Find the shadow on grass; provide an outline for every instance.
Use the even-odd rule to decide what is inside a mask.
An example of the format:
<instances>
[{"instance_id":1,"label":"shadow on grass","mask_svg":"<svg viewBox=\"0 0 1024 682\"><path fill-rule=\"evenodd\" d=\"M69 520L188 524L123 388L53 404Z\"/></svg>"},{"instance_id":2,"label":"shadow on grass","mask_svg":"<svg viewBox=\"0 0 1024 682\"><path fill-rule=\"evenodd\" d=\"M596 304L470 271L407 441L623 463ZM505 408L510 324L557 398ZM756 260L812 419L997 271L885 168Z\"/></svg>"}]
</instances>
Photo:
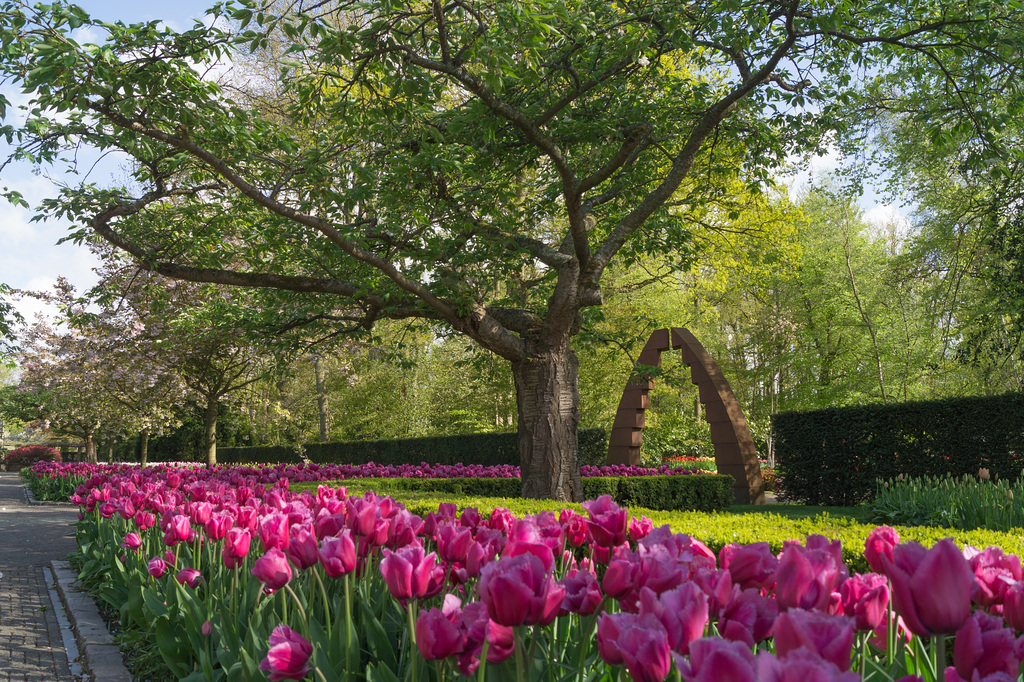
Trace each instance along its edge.
<instances>
[{"instance_id":1,"label":"shadow on grass","mask_svg":"<svg viewBox=\"0 0 1024 682\"><path fill-rule=\"evenodd\" d=\"M794 504L742 505L733 504L724 512L732 514L760 514L769 513L792 519L813 518L825 514L834 518L846 518L861 523L871 523L869 513L866 507L815 506Z\"/></svg>"}]
</instances>

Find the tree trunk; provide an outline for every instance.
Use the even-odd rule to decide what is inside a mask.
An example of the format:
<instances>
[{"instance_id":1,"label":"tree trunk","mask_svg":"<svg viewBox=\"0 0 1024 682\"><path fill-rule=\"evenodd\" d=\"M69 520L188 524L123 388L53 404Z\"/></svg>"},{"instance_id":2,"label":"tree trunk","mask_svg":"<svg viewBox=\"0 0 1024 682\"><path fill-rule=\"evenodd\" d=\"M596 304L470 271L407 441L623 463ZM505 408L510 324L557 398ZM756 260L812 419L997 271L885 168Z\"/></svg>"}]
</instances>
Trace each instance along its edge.
<instances>
[{"instance_id":1,"label":"tree trunk","mask_svg":"<svg viewBox=\"0 0 1024 682\"><path fill-rule=\"evenodd\" d=\"M329 411L328 398L326 390L326 377L319 357L313 356L313 364L317 395L317 399L319 418L319 434L321 443L327 442L329 438Z\"/></svg>"},{"instance_id":2,"label":"tree trunk","mask_svg":"<svg viewBox=\"0 0 1024 682\"><path fill-rule=\"evenodd\" d=\"M107 444L107 460L108 464L113 464L114 460L114 442L112 438Z\"/></svg>"},{"instance_id":3,"label":"tree trunk","mask_svg":"<svg viewBox=\"0 0 1024 682\"><path fill-rule=\"evenodd\" d=\"M217 417L219 402L217 398L213 396L208 396L204 417L206 456L207 466L211 467L216 465L216 451L217 447L216 440L216 433Z\"/></svg>"},{"instance_id":4,"label":"tree trunk","mask_svg":"<svg viewBox=\"0 0 1024 682\"><path fill-rule=\"evenodd\" d=\"M567 349L534 354L512 364L519 418L518 423L519 447L523 498L581 501L583 497L577 453L577 430L580 418L578 403L578 362L574 353Z\"/></svg>"},{"instance_id":5,"label":"tree trunk","mask_svg":"<svg viewBox=\"0 0 1024 682\"><path fill-rule=\"evenodd\" d=\"M86 455L86 459L89 463L96 464L98 460L97 457L97 446L95 436L92 431L86 431L85 437Z\"/></svg>"},{"instance_id":6,"label":"tree trunk","mask_svg":"<svg viewBox=\"0 0 1024 682\"><path fill-rule=\"evenodd\" d=\"M148 457L148 446L150 431L148 427L145 427L140 434L140 460L141 466L145 467L147 465Z\"/></svg>"}]
</instances>

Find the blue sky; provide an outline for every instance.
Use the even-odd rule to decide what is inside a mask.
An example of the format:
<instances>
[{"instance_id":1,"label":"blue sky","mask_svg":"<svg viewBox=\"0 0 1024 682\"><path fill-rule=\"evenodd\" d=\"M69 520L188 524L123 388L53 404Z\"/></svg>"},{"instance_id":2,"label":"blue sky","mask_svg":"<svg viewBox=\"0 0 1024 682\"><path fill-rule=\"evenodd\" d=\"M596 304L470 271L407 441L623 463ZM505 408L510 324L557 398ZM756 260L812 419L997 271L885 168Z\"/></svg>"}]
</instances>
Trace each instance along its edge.
<instances>
[{"instance_id":1,"label":"blue sky","mask_svg":"<svg viewBox=\"0 0 1024 682\"><path fill-rule=\"evenodd\" d=\"M91 270L99 264L87 249L70 243L57 245L58 241L69 232L69 224L60 222L30 223L33 212L1 202L0 207L0 281L14 288L30 290L45 290L51 288L58 276L64 276L80 289L89 288L97 279ZM206 8L216 0L174 0L165 3L139 2L126 2L119 0L86 0L79 3L92 17L106 21L123 21L127 23L156 20L162 20L179 30L191 27L193 19L204 17ZM33 206L54 191L50 180L36 173L26 164L5 168L0 185L19 190ZM835 166L835 160L825 156L812 162L811 168L797 175L792 181L795 186L806 183L810 176L825 173ZM877 205L876 195L868 195L860 201L869 219L885 220L887 208ZM18 310L29 320L46 308L38 301L27 299L17 303ZM110 165L93 174L92 180L102 182L117 172L117 168ZM8 86L3 86L2 91L15 105L25 97ZM7 148L0 142L0 151L6 158ZM9 117L16 116L18 112L10 112Z\"/></svg>"}]
</instances>

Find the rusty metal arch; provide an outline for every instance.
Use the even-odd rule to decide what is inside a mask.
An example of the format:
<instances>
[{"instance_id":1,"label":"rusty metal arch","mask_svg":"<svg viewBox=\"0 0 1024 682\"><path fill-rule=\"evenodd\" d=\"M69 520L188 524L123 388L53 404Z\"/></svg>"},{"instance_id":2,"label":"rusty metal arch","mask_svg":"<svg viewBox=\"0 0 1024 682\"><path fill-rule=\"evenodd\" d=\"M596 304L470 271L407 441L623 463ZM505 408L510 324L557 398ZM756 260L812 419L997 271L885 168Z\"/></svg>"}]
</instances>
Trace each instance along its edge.
<instances>
[{"instance_id":1,"label":"rusty metal arch","mask_svg":"<svg viewBox=\"0 0 1024 682\"><path fill-rule=\"evenodd\" d=\"M756 450L745 417L728 383L714 359L690 331L684 328L660 329L653 333L638 358L639 365L660 367L662 351L681 349L683 362L690 367L692 383L699 387L699 401L704 405L704 418L709 423L718 472L733 476L735 502L741 504L765 504L763 482ZM649 406L649 392L654 386L654 380L628 382L624 389L609 439L608 464L639 464L643 430L645 422L645 411Z\"/></svg>"}]
</instances>

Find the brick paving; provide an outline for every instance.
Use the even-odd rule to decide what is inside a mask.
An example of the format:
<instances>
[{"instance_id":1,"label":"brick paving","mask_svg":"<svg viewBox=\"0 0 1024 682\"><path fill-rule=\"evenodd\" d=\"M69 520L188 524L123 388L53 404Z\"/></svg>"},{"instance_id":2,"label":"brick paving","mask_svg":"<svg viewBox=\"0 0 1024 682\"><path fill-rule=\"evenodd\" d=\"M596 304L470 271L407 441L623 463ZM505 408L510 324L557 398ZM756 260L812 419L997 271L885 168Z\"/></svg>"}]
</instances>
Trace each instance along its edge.
<instances>
[{"instance_id":1,"label":"brick paving","mask_svg":"<svg viewBox=\"0 0 1024 682\"><path fill-rule=\"evenodd\" d=\"M0 600L0 682L74 682L79 679L71 673L57 619L53 611L47 583L53 579L47 567L52 560L65 558L74 548L71 525L77 517L77 510L71 506L27 505L23 486L17 473L0 472Z\"/></svg>"}]
</instances>

